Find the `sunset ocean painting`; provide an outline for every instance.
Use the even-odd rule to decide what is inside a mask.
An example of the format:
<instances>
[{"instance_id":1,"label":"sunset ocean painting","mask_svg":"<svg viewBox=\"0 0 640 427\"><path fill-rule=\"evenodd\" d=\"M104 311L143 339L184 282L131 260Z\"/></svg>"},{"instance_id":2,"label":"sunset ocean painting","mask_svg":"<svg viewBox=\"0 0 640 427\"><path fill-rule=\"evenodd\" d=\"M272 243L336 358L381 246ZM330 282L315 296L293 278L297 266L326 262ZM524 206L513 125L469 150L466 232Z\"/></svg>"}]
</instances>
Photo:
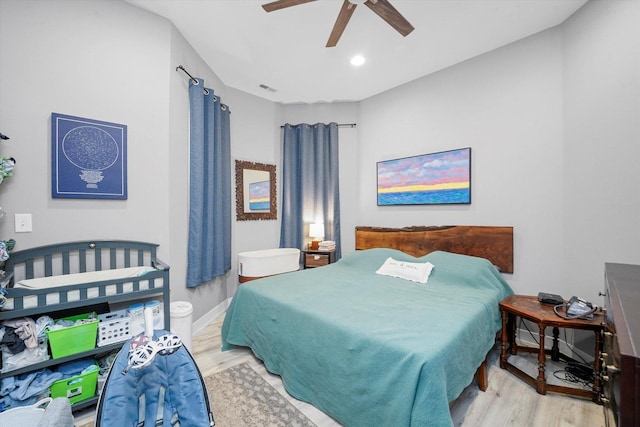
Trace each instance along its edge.
<instances>
[{"instance_id":1,"label":"sunset ocean painting","mask_svg":"<svg viewBox=\"0 0 640 427\"><path fill-rule=\"evenodd\" d=\"M249 183L249 208L251 211L262 210L270 210L269 187L270 181L263 181L259 182Z\"/></svg>"},{"instance_id":2,"label":"sunset ocean painting","mask_svg":"<svg viewBox=\"0 0 640 427\"><path fill-rule=\"evenodd\" d=\"M471 170L471 148L463 148L454 150L379 162L377 164L377 202L378 206L387 205L456 204L471 204L471 188L470 184Z\"/></svg>"}]
</instances>

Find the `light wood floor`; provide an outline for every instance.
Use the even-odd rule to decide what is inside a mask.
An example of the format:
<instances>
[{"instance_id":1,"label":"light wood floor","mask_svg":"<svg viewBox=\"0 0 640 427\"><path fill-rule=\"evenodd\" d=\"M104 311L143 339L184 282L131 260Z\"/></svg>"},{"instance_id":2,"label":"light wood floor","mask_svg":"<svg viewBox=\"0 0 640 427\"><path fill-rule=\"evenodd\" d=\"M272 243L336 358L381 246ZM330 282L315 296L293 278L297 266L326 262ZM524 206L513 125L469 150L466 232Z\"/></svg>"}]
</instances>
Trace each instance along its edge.
<instances>
[{"instance_id":1,"label":"light wood floor","mask_svg":"<svg viewBox=\"0 0 640 427\"><path fill-rule=\"evenodd\" d=\"M489 386L486 392L480 392L475 381L463 391L461 395L450 407L455 426L537 426L541 427L564 426L600 427L605 425L602 407L588 400L555 394L539 395L534 389L506 371L499 368L498 361L499 352L496 347L490 354L488 376ZM268 373L260 360L254 357L249 349L239 349L222 352L220 330L224 318L220 317L194 336L192 351L203 377L244 362L250 365L295 406L319 427L333 427L341 425L308 403L296 400L285 391L282 382L278 376ZM75 417L78 425L93 417L86 413ZM533 357L530 361L523 358L521 369L528 363L532 369L536 370L536 362ZM548 368L546 372L552 372L554 368Z\"/></svg>"}]
</instances>

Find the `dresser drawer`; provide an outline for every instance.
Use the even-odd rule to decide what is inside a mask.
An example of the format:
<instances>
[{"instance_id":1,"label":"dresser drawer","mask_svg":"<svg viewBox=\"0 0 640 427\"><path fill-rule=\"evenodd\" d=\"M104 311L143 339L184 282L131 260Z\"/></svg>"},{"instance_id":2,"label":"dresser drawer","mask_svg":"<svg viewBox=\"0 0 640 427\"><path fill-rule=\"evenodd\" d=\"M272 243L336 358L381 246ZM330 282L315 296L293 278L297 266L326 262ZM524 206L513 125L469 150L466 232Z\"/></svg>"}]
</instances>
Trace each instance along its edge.
<instances>
[{"instance_id":1,"label":"dresser drawer","mask_svg":"<svg viewBox=\"0 0 640 427\"><path fill-rule=\"evenodd\" d=\"M315 267L324 266L329 264L329 254L305 254L305 267Z\"/></svg>"},{"instance_id":2,"label":"dresser drawer","mask_svg":"<svg viewBox=\"0 0 640 427\"><path fill-rule=\"evenodd\" d=\"M640 358L640 351L634 343L640 342L640 329L634 326L640 324L640 301L637 297L640 293L640 265L605 263L605 286L606 330L604 334L604 343L605 353L603 374L606 378L604 385L605 420L608 425L614 425L618 427L640 427Z\"/></svg>"}]
</instances>

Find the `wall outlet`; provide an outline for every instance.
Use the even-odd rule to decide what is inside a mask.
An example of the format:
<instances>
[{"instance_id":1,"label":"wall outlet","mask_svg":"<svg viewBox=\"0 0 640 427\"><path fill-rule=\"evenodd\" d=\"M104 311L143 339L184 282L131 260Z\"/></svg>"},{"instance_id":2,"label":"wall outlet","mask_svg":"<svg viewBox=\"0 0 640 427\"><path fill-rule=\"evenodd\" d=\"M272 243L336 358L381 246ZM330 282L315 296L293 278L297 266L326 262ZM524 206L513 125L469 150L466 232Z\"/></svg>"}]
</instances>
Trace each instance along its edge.
<instances>
[{"instance_id":1,"label":"wall outlet","mask_svg":"<svg viewBox=\"0 0 640 427\"><path fill-rule=\"evenodd\" d=\"M28 232L32 232L32 214L15 214L15 233Z\"/></svg>"}]
</instances>

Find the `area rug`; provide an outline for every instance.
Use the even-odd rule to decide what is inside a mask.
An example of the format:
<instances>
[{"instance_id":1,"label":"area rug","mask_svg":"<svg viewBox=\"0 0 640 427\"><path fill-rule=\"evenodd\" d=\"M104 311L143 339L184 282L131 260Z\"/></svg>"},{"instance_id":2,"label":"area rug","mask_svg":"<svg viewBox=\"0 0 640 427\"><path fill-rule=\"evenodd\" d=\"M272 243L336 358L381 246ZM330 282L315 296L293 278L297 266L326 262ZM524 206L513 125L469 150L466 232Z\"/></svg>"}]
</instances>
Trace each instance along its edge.
<instances>
[{"instance_id":1,"label":"area rug","mask_svg":"<svg viewBox=\"0 0 640 427\"><path fill-rule=\"evenodd\" d=\"M312 427L316 426L246 363L243 363L206 377L205 380L215 420L216 427Z\"/></svg>"},{"instance_id":2,"label":"area rug","mask_svg":"<svg viewBox=\"0 0 640 427\"><path fill-rule=\"evenodd\" d=\"M316 425L312 422L246 363L242 363L212 375L204 377L216 427L316 427ZM93 427L93 422L84 422L79 427Z\"/></svg>"}]
</instances>

